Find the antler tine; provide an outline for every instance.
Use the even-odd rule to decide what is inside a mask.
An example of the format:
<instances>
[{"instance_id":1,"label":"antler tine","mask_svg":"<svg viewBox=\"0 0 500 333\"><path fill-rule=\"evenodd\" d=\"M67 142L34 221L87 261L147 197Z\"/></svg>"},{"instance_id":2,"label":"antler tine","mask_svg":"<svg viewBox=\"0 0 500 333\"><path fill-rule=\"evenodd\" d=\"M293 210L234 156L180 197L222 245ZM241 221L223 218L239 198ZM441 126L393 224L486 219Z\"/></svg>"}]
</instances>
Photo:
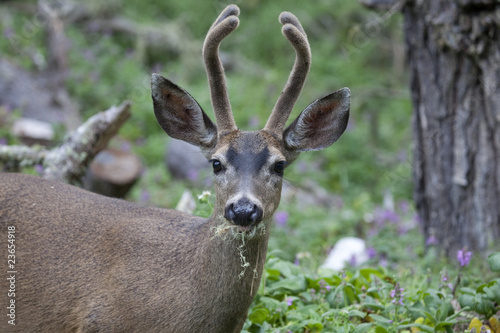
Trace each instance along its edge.
<instances>
[{"instance_id":1,"label":"antler tine","mask_svg":"<svg viewBox=\"0 0 500 333\"><path fill-rule=\"evenodd\" d=\"M237 129L232 113L227 90L224 72L219 56L219 45L223 39L238 27L239 23L238 14L239 16L239 8L235 5L228 5L222 12L210 28L205 39L203 49L203 53L210 91L212 104L215 115L219 133L235 130Z\"/></svg>"},{"instance_id":2,"label":"antler tine","mask_svg":"<svg viewBox=\"0 0 500 333\"><path fill-rule=\"evenodd\" d=\"M306 33L305 32L296 16L289 12L281 12L279 19L282 25L283 23L282 32L296 51L296 57L294 65L284 89L277 101L273 109L270 117L264 129L272 132L281 137L286 122L301 91L306 79L311 63L311 52Z\"/></svg>"}]
</instances>

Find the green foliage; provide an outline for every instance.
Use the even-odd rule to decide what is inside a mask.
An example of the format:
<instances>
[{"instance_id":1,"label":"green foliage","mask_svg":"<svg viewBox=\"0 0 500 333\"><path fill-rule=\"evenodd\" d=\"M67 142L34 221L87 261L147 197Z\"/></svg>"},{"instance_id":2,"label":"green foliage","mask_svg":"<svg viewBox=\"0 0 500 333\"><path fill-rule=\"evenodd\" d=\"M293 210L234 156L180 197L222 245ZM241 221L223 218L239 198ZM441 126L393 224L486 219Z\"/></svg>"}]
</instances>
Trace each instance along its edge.
<instances>
[{"instance_id":1,"label":"green foliage","mask_svg":"<svg viewBox=\"0 0 500 333\"><path fill-rule=\"evenodd\" d=\"M478 286L476 290L457 284L451 287L445 284L430 286L425 282L407 289L383 268L362 268L336 273L328 270L310 271L270 254L265 269L262 286L250 310L243 332L377 332L465 332L461 328L470 321L471 311L489 318L500 309L500 303L493 301L495 293L492 288L499 286L498 280L493 280L487 284ZM461 295L469 294L472 300L459 296L457 301L453 293L455 287ZM460 309L456 309L457 303Z\"/></svg>"},{"instance_id":2,"label":"green foliage","mask_svg":"<svg viewBox=\"0 0 500 333\"><path fill-rule=\"evenodd\" d=\"M230 61L230 66L226 66L231 100L236 120L242 129L255 129L263 126L284 84L294 60L294 51L280 32L279 13L285 9L296 13L308 33L313 55L311 72L290 121L313 100L344 86L350 86L352 93L352 108L349 129L336 145L336 149L330 149L301 158L307 167L292 166L288 172L290 179L297 181L304 178L313 179L332 191L340 193L349 198L357 198L369 188L373 200L380 200L383 192L388 188L399 197L409 198L411 194L410 163L408 146L410 142L408 127L411 107L405 81L405 76L396 51L402 48L401 18L397 15L369 12L355 2L321 0L300 3L290 0L269 1L254 0L245 2L235 1L241 7L241 24L237 31L224 41L221 50ZM66 25L65 33L70 42L68 65L67 89L79 105L85 118L126 99L132 101L132 119L120 130L120 136L133 142L139 141L143 148L134 148L149 167L163 162L160 138L166 139L152 112L149 83L150 73L155 70L174 80L192 94L210 116L211 112L205 73L202 66L201 47L205 33L225 4L214 1L127 1L115 0L104 3L93 0L85 2L90 11L106 16L123 17L141 25L161 27L165 24L176 24L197 48L189 48L182 55L168 52L158 55L152 48L144 50L140 39L120 33L104 33L79 22ZM43 70L47 60L43 20L31 13L4 6L7 10L0 25L5 38L0 41L0 49L6 57L26 68ZM155 146L143 142L155 141Z\"/></svg>"},{"instance_id":3,"label":"green foliage","mask_svg":"<svg viewBox=\"0 0 500 333\"><path fill-rule=\"evenodd\" d=\"M495 252L491 254L490 254L487 260L491 270L494 272L500 272L500 252Z\"/></svg>"}]
</instances>

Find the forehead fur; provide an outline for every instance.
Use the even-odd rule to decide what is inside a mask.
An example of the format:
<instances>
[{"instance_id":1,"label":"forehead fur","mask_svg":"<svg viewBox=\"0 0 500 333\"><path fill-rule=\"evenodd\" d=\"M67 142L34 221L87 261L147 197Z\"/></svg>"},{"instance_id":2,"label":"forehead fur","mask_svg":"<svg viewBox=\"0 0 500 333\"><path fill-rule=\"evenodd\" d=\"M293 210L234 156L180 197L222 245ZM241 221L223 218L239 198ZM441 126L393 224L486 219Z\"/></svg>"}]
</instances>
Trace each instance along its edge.
<instances>
[{"instance_id":1,"label":"forehead fur","mask_svg":"<svg viewBox=\"0 0 500 333\"><path fill-rule=\"evenodd\" d=\"M251 153L255 154L264 151L266 148L270 155L278 155L284 158L283 150L284 150L282 142L278 141L275 137L265 131L254 131L248 132L239 130L228 133L219 138L215 153L227 154L231 148L231 154L238 154Z\"/></svg>"}]
</instances>

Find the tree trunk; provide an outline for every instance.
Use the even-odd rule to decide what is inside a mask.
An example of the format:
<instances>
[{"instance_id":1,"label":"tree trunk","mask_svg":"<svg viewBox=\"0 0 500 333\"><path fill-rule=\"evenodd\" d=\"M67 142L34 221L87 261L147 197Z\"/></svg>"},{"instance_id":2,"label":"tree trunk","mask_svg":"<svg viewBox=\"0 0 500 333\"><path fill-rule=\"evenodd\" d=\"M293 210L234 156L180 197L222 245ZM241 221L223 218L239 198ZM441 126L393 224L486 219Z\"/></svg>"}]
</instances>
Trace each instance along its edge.
<instances>
[{"instance_id":1,"label":"tree trunk","mask_svg":"<svg viewBox=\"0 0 500 333\"><path fill-rule=\"evenodd\" d=\"M454 256L459 248L483 252L500 239L500 47L500 3L496 0L413 0L406 3L403 9L408 58L411 75L411 86L414 111L412 120L414 136L414 194L418 213L422 221L426 239L437 239L437 245L446 255Z\"/></svg>"}]
</instances>

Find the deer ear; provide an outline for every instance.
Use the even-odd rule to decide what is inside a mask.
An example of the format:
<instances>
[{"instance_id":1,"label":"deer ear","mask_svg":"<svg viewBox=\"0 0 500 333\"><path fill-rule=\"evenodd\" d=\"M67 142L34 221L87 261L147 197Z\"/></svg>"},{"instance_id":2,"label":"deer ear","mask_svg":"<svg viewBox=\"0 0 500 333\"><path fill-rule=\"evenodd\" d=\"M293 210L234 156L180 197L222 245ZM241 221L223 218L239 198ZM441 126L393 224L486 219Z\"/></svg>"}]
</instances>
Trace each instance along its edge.
<instances>
[{"instance_id":1,"label":"deer ear","mask_svg":"<svg viewBox=\"0 0 500 333\"><path fill-rule=\"evenodd\" d=\"M292 152L299 152L324 149L334 143L342 134L347 126L349 116L350 104L350 92L348 88L344 88L311 103L306 109L305 108L293 123L285 129L283 136L286 149Z\"/></svg>"},{"instance_id":2,"label":"deer ear","mask_svg":"<svg viewBox=\"0 0 500 333\"><path fill-rule=\"evenodd\" d=\"M209 149L215 146L217 139L217 128L192 96L184 90L170 81L157 74L153 74L151 81L152 96L154 108L154 112L158 122L163 129L170 137L182 140L204 149Z\"/></svg>"}]
</instances>

